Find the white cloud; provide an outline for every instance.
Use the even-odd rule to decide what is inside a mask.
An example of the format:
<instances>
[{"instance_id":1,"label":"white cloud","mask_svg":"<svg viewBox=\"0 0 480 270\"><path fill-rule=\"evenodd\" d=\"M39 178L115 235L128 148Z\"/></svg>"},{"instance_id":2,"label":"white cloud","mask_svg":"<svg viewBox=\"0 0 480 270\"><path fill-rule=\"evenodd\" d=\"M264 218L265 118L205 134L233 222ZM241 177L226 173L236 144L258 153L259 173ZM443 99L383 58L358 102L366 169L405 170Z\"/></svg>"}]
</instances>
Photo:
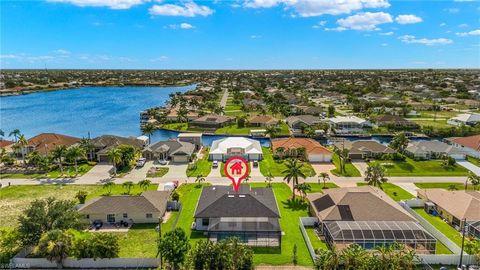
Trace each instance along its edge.
<instances>
[{"instance_id":1,"label":"white cloud","mask_svg":"<svg viewBox=\"0 0 480 270\"><path fill-rule=\"evenodd\" d=\"M323 30L328 31L332 31L339 32L347 30L347 28L341 27L336 27L334 28L326 28Z\"/></svg>"},{"instance_id":2,"label":"white cloud","mask_svg":"<svg viewBox=\"0 0 480 270\"><path fill-rule=\"evenodd\" d=\"M0 55L0 59L14 59L18 58L18 56L13 54L6 54L4 55Z\"/></svg>"},{"instance_id":3,"label":"white cloud","mask_svg":"<svg viewBox=\"0 0 480 270\"><path fill-rule=\"evenodd\" d=\"M169 59L167 56L161 56L156 58L150 59L150 62L163 62Z\"/></svg>"},{"instance_id":4,"label":"white cloud","mask_svg":"<svg viewBox=\"0 0 480 270\"><path fill-rule=\"evenodd\" d=\"M283 4L287 9L289 8L293 9L300 17L307 17L318 16L326 14L332 15L347 14L351 13L353 11L360 10L366 8L386 8L390 6L387 0L339 0L335 1L329 0L246 0L243 6L250 8L268 8Z\"/></svg>"},{"instance_id":5,"label":"white cloud","mask_svg":"<svg viewBox=\"0 0 480 270\"><path fill-rule=\"evenodd\" d=\"M461 24L459 24L458 27L463 28L470 26L469 25L465 23Z\"/></svg>"},{"instance_id":6,"label":"white cloud","mask_svg":"<svg viewBox=\"0 0 480 270\"><path fill-rule=\"evenodd\" d=\"M209 16L215 12L207 6L202 5L198 5L192 1L188 1L182 5L171 4L157 5L152 6L149 10L150 15L174 16L193 17L198 16Z\"/></svg>"},{"instance_id":7,"label":"white cloud","mask_svg":"<svg viewBox=\"0 0 480 270\"><path fill-rule=\"evenodd\" d=\"M480 29L475 29L477 30L474 30L467 32L456 33L457 36L463 36L461 37L470 36L480 36Z\"/></svg>"},{"instance_id":8,"label":"white cloud","mask_svg":"<svg viewBox=\"0 0 480 270\"><path fill-rule=\"evenodd\" d=\"M449 13L456 13L460 12L460 9L456 8L449 8L445 10Z\"/></svg>"},{"instance_id":9,"label":"white cloud","mask_svg":"<svg viewBox=\"0 0 480 270\"><path fill-rule=\"evenodd\" d=\"M376 26L381 24L393 22L393 18L390 14L383 12L377 12L373 13L369 12L364 12L366 13L361 13L337 20L337 24L341 27L347 29L365 31L369 31L378 30L380 29Z\"/></svg>"},{"instance_id":10,"label":"white cloud","mask_svg":"<svg viewBox=\"0 0 480 270\"><path fill-rule=\"evenodd\" d=\"M71 52L67 50L63 49L58 49L51 52L53 53L63 55L67 55L71 54Z\"/></svg>"},{"instance_id":11,"label":"white cloud","mask_svg":"<svg viewBox=\"0 0 480 270\"><path fill-rule=\"evenodd\" d=\"M379 35L388 36L390 36L394 34L395 33L391 31L389 32L379 33Z\"/></svg>"},{"instance_id":12,"label":"white cloud","mask_svg":"<svg viewBox=\"0 0 480 270\"><path fill-rule=\"evenodd\" d=\"M441 23L439 26L441 27L446 26L446 23Z\"/></svg>"},{"instance_id":13,"label":"white cloud","mask_svg":"<svg viewBox=\"0 0 480 270\"><path fill-rule=\"evenodd\" d=\"M388 43L383 43L380 45L384 47L388 46Z\"/></svg>"},{"instance_id":14,"label":"white cloud","mask_svg":"<svg viewBox=\"0 0 480 270\"><path fill-rule=\"evenodd\" d=\"M414 36L410 35L405 35L398 38L404 43L411 44L421 44L429 46L434 45L444 45L453 43L453 41L449 39L444 38L428 39L424 38L420 39L418 39Z\"/></svg>"},{"instance_id":15,"label":"white cloud","mask_svg":"<svg viewBox=\"0 0 480 270\"><path fill-rule=\"evenodd\" d=\"M263 37L260 35L251 35L250 38L253 39L258 39Z\"/></svg>"},{"instance_id":16,"label":"white cloud","mask_svg":"<svg viewBox=\"0 0 480 270\"><path fill-rule=\"evenodd\" d=\"M107 7L113 9L128 9L132 7L133 6L142 4L151 1L149 0L47 0L47 2L66 3L67 3L82 7Z\"/></svg>"},{"instance_id":17,"label":"white cloud","mask_svg":"<svg viewBox=\"0 0 480 270\"><path fill-rule=\"evenodd\" d=\"M400 24L413 24L422 22L422 18L419 17L415 15L411 14L406 14L404 15L398 15L395 19L396 22Z\"/></svg>"},{"instance_id":18,"label":"white cloud","mask_svg":"<svg viewBox=\"0 0 480 270\"><path fill-rule=\"evenodd\" d=\"M326 25L327 21L321 21L316 24L311 27L317 29L322 27Z\"/></svg>"},{"instance_id":19,"label":"white cloud","mask_svg":"<svg viewBox=\"0 0 480 270\"><path fill-rule=\"evenodd\" d=\"M192 25L188 23L182 23L180 24L172 24L168 25L168 28L173 29L192 29L196 28Z\"/></svg>"}]
</instances>

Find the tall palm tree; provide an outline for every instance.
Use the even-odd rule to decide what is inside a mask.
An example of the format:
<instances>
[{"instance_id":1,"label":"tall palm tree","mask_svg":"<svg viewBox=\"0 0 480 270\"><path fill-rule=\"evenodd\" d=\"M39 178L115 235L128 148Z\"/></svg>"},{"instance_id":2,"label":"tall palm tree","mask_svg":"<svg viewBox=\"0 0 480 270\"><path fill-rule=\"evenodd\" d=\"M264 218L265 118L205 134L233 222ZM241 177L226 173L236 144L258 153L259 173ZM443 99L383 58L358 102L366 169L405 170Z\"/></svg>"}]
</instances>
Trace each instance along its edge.
<instances>
[{"instance_id":1,"label":"tall palm tree","mask_svg":"<svg viewBox=\"0 0 480 270\"><path fill-rule=\"evenodd\" d=\"M115 185L114 182L110 181L107 181L109 182L105 182L103 185L103 188L106 189L107 189L108 193L108 195L110 195L112 191L112 189Z\"/></svg>"},{"instance_id":2,"label":"tall palm tree","mask_svg":"<svg viewBox=\"0 0 480 270\"><path fill-rule=\"evenodd\" d=\"M132 187L133 189L134 183L132 181L129 181L125 182L121 185L127 190L127 194L130 194Z\"/></svg>"},{"instance_id":3,"label":"tall palm tree","mask_svg":"<svg viewBox=\"0 0 480 270\"><path fill-rule=\"evenodd\" d=\"M65 145L57 145L53 151L52 152L53 158L56 160L61 172L61 176L63 176L64 175L63 160L65 158L67 151L67 149Z\"/></svg>"},{"instance_id":4,"label":"tall palm tree","mask_svg":"<svg viewBox=\"0 0 480 270\"><path fill-rule=\"evenodd\" d=\"M383 167L379 164L376 164L368 166L367 170L365 173L365 180L368 184L379 188L382 189L382 184L388 181L388 180L385 176L385 171Z\"/></svg>"},{"instance_id":5,"label":"tall palm tree","mask_svg":"<svg viewBox=\"0 0 480 270\"><path fill-rule=\"evenodd\" d=\"M107 153L108 158L113 164L113 168L114 170L113 175L116 176L117 172L117 165L121 163L122 161L122 152L117 148L111 148Z\"/></svg>"},{"instance_id":6,"label":"tall palm tree","mask_svg":"<svg viewBox=\"0 0 480 270\"><path fill-rule=\"evenodd\" d=\"M202 185L200 184L205 181L205 178L201 176L197 176L195 180L195 183L198 183L198 185Z\"/></svg>"},{"instance_id":7,"label":"tall palm tree","mask_svg":"<svg viewBox=\"0 0 480 270\"><path fill-rule=\"evenodd\" d=\"M301 193L303 201L304 199L305 201L306 196L309 191L311 191L311 186L307 183L302 183L297 185L296 186L296 190L297 190Z\"/></svg>"},{"instance_id":8,"label":"tall palm tree","mask_svg":"<svg viewBox=\"0 0 480 270\"><path fill-rule=\"evenodd\" d=\"M152 180L145 179L140 181L139 180L138 184L145 192L148 189L152 182L150 181Z\"/></svg>"},{"instance_id":9,"label":"tall palm tree","mask_svg":"<svg viewBox=\"0 0 480 270\"><path fill-rule=\"evenodd\" d=\"M78 159L84 158L86 157L84 149L78 146L71 146L67 151L66 156L71 160L74 162L75 174L75 178L78 174Z\"/></svg>"},{"instance_id":10,"label":"tall palm tree","mask_svg":"<svg viewBox=\"0 0 480 270\"><path fill-rule=\"evenodd\" d=\"M329 180L330 180L330 178L328 174L329 173L323 172L321 172L318 177L318 182L320 182L320 178L322 179L323 183L323 187L325 190L326 186L326 181Z\"/></svg>"},{"instance_id":11,"label":"tall palm tree","mask_svg":"<svg viewBox=\"0 0 480 270\"><path fill-rule=\"evenodd\" d=\"M151 135L155 132L156 128L152 123L147 123L141 127L142 134L148 136L149 140L149 145L151 142Z\"/></svg>"},{"instance_id":12,"label":"tall palm tree","mask_svg":"<svg viewBox=\"0 0 480 270\"><path fill-rule=\"evenodd\" d=\"M368 256L368 252L358 245L357 244L353 244L342 250L341 256L345 269L349 270L360 269L365 263L366 259Z\"/></svg>"},{"instance_id":13,"label":"tall palm tree","mask_svg":"<svg viewBox=\"0 0 480 270\"><path fill-rule=\"evenodd\" d=\"M26 151L25 147L28 143L27 139L26 138L22 133L21 135L19 135L17 139L17 143L20 147L22 156L22 158L24 165L26 164L25 157L25 151Z\"/></svg>"},{"instance_id":14,"label":"tall palm tree","mask_svg":"<svg viewBox=\"0 0 480 270\"><path fill-rule=\"evenodd\" d=\"M346 169L345 168L346 164L350 151L347 149L341 149L337 147L335 147L334 151L338 156L340 164L340 171L342 174L345 173Z\"/></svg>"},{"instance_id":15,"label":"tall palm tree","mask_svg":"<svg viewBox=\"0 0 480 270\"><path fill-rule=\"evenodd\" d=\"M88 155L87 156L88 159L91 160L93 156L93 151L95 150L95 146L90 138L82 138L80 142L80 145Z\"/></svg>"},{"instance_id":16,"label":"tall palm tree","mask_svg":"<svg viewBox=\"0 0 480 270\"><path fill-rule=\"evenodd\" d=\"M9 137L12 137L13 136L15 140L16 143L18 141L18 137L22 134L21 133L19 129L15 129L9 133Z\"/></svg>"},{"instance_id":17,"label":"tall palm tree","mask_svg":"<svg viewBox=\"0 0 480 270\"><path fill-rule=\"evenodd\" d=\"M38 152L39 151L34 151L30 153L26 156L26 160L27 159L29 164L35 166L35 167L40 164L41 158L42 158Z\"/></svg>"},{"instance_id":18,"label":"tall palm tree","mask_svg":"<svg viewBox=\"0 0 480 270\"><path fill-rule=\"evenodd\" d=\"M279 128L275 126L267 126L266 129L265 134L270 136L270 138L274 138L277 134L279 132Z\"/></svg>"},{"instance_id":19,"label":"tall palm tree","mask_svg":"<svg viewBox=\"0 0 480 270\"><path fill-rule=\"evenodd\" d=\"M287 182L287 184L291 184L289 183L292 182L292 189L293 193L292 195L292 199L295 199L295 191L297 184L298 186L298 181L299 177L305 179L306 177L304 173L300 170L303 168L303 164L300 163L296 160L288 159L285 164L286 168L282 173L285 174L283 180Z\"/></svg>"}]
</instances>

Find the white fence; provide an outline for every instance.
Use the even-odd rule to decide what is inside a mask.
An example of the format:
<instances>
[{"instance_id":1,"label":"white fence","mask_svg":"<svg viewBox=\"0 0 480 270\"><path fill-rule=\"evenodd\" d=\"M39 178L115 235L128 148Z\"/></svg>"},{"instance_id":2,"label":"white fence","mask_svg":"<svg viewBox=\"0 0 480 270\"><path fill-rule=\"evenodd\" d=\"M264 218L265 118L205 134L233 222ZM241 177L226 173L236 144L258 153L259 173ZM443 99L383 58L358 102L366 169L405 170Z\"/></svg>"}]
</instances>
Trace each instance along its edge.
<instances>
[{"instance_id":1,"label":"white fence","mask_svg":"<svg viewBox=\"0 0 480 270\"><path fill-rule=\"evenodd\" d=\"M87 269L104 268L157 268L159 265L159 260L155 258L124 258L102 259L82 259L66 258L62 264L63 268ZM19 269L26 268L34 269L41 268L58 268L57 263L53 262L43 258L13 258L10 263L11 268L15 268Z\"/></svg>"},{"instance_id":2,"label":"white fence","mask_svg":"<svg viewBox=\"0 0 480 270\"><path fill-rule=\"evenodd\" d=\"M421 254L423 255L418 255L419 259L423 264L438 265L458 265L460 259L460 255L446 255L426 254ZM462 264L465 265L470 265L478 263L473 255L464 255L463 257Z\"/></svg>"},{"instance_id":3,"label":"white fence","mask_svg":"<svg viewBox=\"0 0 480 270\"><path fill-rule=\"evenodd\" d=\"M301 232L305 241L311 257L313 261L315 259L316 255L315 251L312 245L308 235L306 231L305 226L309 227L313 227L316 222L318 222L318 218L312 217L300 217L300 224L299 224Z\"/></svg>"},{"instance_id":4,"label":"white fence","mask_svg":"<svg viewBox=\"0 0 480 270\"><path fill-rule=\"evenodd\" d=\"M420 206L419 200L412 200L410 201L401 201L400 204L404 209L417 219L420 224L431 234L451 251L455 254L460 254L461 248L442 233L421 216L410 207L423 207L423 202Z\"/></svg>"}]
</instances>

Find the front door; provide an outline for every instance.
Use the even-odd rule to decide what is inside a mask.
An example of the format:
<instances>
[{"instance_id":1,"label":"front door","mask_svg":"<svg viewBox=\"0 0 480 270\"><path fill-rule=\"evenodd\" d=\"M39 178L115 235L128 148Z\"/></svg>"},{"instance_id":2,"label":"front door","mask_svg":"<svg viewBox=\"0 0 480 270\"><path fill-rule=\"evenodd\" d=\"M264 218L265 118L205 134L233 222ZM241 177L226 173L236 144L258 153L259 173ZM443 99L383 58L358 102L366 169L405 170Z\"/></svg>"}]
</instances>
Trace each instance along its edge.
<instances>
[{"instance_id":1,"label":"front door","mask_svg":"<svg viewBox=\"0 0 480 270\"><path fill-rule=\"evenodd\" d=\"M115 214L107 214L107 222L111 223L115 223Z\"/></svg>"}]
</instances>

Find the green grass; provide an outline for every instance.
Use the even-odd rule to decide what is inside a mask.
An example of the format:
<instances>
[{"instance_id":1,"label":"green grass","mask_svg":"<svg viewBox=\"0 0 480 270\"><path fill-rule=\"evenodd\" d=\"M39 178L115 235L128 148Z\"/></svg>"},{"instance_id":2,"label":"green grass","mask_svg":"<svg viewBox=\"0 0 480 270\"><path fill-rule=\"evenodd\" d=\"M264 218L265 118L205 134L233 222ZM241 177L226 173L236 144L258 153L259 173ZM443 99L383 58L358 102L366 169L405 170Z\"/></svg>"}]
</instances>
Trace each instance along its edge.
<instances>
[{"instance_id":1,"label":"green grass","mask_svg":"<svg viewBox=\"0 0 480 270\"><path fill-rule=\"evenodd\" d=\"M283 160L274 160L271 149L266 147L262 147L263 156L263 160L260 161L259 164L262 175L266 176L270 174L275 177L276 176L282 176L286 175L282 172L286 169L286 162ZM308 177L317 175L316 174L312 166L306 162L302 162L303 165L302 172Z\"/></svg>"},{"instance_id":2,"label":"green grass","mask_svg":"<svg viewBox=\"0 0 480 270\"><path fill-rule=\"evenodd\" d=\"M315 229L312 227L305 227L305 229L312 245L315 251L319 250L325 250L329 249L329 248L326 242L325 242L320 239L319 238L315 232Z\"/></svg>"},{"instance_id":3,"label":"green grass","mask_svg":"<svg viewBox=\"0 0 480 270\"><path fill-rule=\"evenodd\" d=\"M120 258L154 258L157 253L157 248L158 232L154 229L159 223L155 223L151 224L135 224L129 229L127 233L114 233L118 235L119 239L120 250L119 255ZM164 226L162 223L162 229Z\"/></svg>"},{"instance_id":4,"label":"green grass","mask_svg":"<svg viewBox=\"0 0 480 270\"><path fill-rule=\"evenodd\" d=\"M423 208L413 208L414 211L425 219L447 237L459 246L461 246L462 239L462 235L452 227L441 219L440 217L436 216L429 215L429 214L425 212Z\"/></svg>"},{"instance_id":5,"label":"green grass","mask_svg":"<svg viewBox=\"0 0 480 270\"><path fill-rule=\"evenodd\" d=\"M407 157L405 161L374 161L369 163L369 165L374 164L381 164L385 168L387 176L464 176L468 175L468 170L460 165L456 165L448 167L442 167L442 160L434 160L416 161L412 159Z\"/></svg>"},{"instance_id":6,"label":"green grass","mask_svg":"<svg viewBox=\"0 0 480 270\"><path fill-rule=\"evenodd\" d=\"M383 183L382 186L383 191L390 197L395 201L406 200L414 199L415 197L411 194L398 186L395 185L391 183ZM357 183L357 186L363 186L367 185L367 183Z\"/></svg>"},{"instance_id":7,"label":"green grass","mask_svg":"<svg viewBox=\"0 0 480 270\"><path fill-rule=\"evenodd\" d=\"M97 189L92 192L89 193L87 197L87 201L94 198L102 196L104 196L121 195L127 195L127 189L122 186L122 184L116 184L112 187L111 192L111 194L109 195L107 189L100 185L96 185ZM145 191L137 184L136 184L131 188L130 193L130 195L139 195ZM158 188L158 184L151 184L148 188L147 190L157 190Z\"/></svg>"},{"instance_id":8,"label":"green grass","mask_svg":"<svg viewBox=\"0 0 480 270\"><path fill-rule=\"evenodd\" d=\"M276 136L289 136L290 134L289 128L287 124L283 122L282 122L277 126L279 127L279 131L277 135L276 133Z\"/></svg>"},{"instance_id":9,"label":"green grass","mask_svg":"<svg viewBox=\"0 0 480 270\"><path fill-rule=\"evenodd\" d=\"M237 127L237 124L232 124L234 125L230 125L220 128L216 129L215 134L222 134L241 135L250 135L250 132L251 128L249 127L245 127L241 128Z\"/></svg>"},{"instance_id":10,"label":"green grass","mask_svg":"<svg viewBox=\"0 0 480 270\"><path fill-rule=\"evenodd\" d=\"M147 177L162 177L166 174L168 173L169 169L168 167L156 167L155 170L155 172L150 174L148 173L147 172Z\"/></svg>"},{"instance_id":11,"label":"green grass","mask_svg":"<svg viewBox=\"0 0 480 270\"><path fill-rule=\"evenodd\" d=\"M467 156L467 160L471 163L477 166L480 166L480 159L470 156Z\"/></svg>"},{"instance_id":12,"label":"green grass","mask_svg":"<svg viewBox=\"0 0 480 270\"><path fill-rule=\"evenodd\" d=\"M345 164L345 173L341 173L340 166L340 160L337 154L333 154L332 160L336 168L337 169L331 170L331 173L337 176L357 177L360 177L361 175L357 168L351 163L349 162Z\"/></svg>"},{"instance_id":13,"label":"green grass","mask_svg":"<svg viewBox=\"0 0 480 270\"><path fill-rule=\"evenodd\" d=\"M51 171L47 174L20 174L22 173L16 174L2 174L0 177L2 179L27 179L46 178L75 177L75 171L74 166L64 166L64 174L62 177L61 173L62 172L58 169ZM78 173L77 177L83 175L89 171L95 165L91 165L89 164L85 163L83 164L79 164L78 167Z\"/></svg>"},{"instance_id":14,"label":"green grass","mask_svg":"<svg viewBox=\"0 0 480 270\"><path fill-rule=\"evenodd\" d=\"M455 186L456 190L465 190L464 183L463 183L443 182L441 183L414 183L418 188L423 189L436 188L449 189L450 186ZM474 190L474 186L470 184L467 187L468 190Z\"/></svg>"},{"instance_id":15,"label":"green grass","mask_svg":"<svg viewBox=\"0 0 480 270\"><path fill-rule=\"evenodd\" d=\"M203 151L203 155L202 159L197 160L194 164L196 165L190 165L187 169L186 173L188 177L199 177L197 176L205 177L209 175L211 171L212 167L212 161L208 161L208 149L204 149Z\"/></svg>"},{"instance_id":16,"label":"green grass","mask_svg":"<svg viewBox=\"0 0 480 270\"><path fill-rule=\"evenodd\" d=\"M312 262L307 248L299 227L299 218L302 217L309 216L308 205L307 203L299 201L298 199L294 202L291 201L292 191L285 183L273 183L272 185L281 216L280 223L282 231L286 233L282 237L282 242L281 249L275 248L255 248L254 262L256 266L264 264L271 265L292 265L292 251L295 243L297 246L298 264L304 266L312 266ZM267 184L259 183L252 183L251 187L265 187Z\"/></svg>"},{"instance_id":17,"label":"green grass","mask_svg":"<svg viewBox=\"0 0 480 270\"><path fill-rule=\"evenodd\" d=\"M323 187L323 182L319 183L307 183L310 185L311 189L308 193L314 193L323 192L324 188ZM326 183L326 189L337 188L339 187L334 183L328 182L327 182Z\"/></svg>"},{"instance_id":18,"label":"green grass","mask_svg":"<svg viewBox=\"0 0 480 270\"><path fill-rule=\"evenodd\" d=\"M447 128L452 127L451 125L447 124L447 120L445 119L437 119L435 122L432 117L432 119L424 120L412 118L408 119L412 121L413 121L422 127L426 127L429 126L435 128Z\"/></svg>"},{"instance_id":19,"label":"green grass","mask_svg":"<svg viewBox=\"0 0 480 270\"><path fill-rule=\"evenodd\" d=\"M436 254L453 254L444 244L437 240L436 247Z\"/></svg>"}]
</instances>

